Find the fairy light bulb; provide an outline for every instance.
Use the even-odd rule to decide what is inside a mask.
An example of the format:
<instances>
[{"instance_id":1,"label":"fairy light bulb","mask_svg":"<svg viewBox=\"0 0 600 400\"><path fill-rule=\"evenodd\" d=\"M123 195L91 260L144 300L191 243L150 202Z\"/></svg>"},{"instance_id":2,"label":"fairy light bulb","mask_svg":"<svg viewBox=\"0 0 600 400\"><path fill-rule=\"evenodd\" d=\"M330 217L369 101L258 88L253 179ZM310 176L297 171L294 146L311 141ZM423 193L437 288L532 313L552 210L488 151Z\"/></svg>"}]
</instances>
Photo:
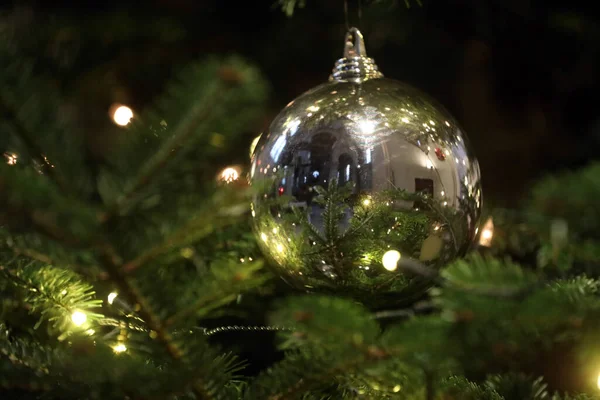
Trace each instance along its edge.
<instances>
[{"instance_id":1,"label":"fairy light bulb","mask_svg":"<svg viewBox=\"0 0 600 400\"><path fill-rule=\"evenodd\" d=\"M389 271L393 271L397 269L397 264L400 259L401 259L401 255L398 251L394 250L390 250L386 252L385 252L382 258L382 263L385 269Z\"/></svg>"},{"instance_id":2,"label":"fairy light bulb","mask_svg":"<svg viewBox=\"0 0 600 400\"><path fill-rule=\"evenodd\" d=\"M227 167L221 172L220 177L221 180L227 183L230 183L238 179L240 174L239 175L239 171L236 168L232 167Z\"/></svg>"},{"instance_id":3,"label":"fairy light bulb","mask_svg":"<svg viewBox=\"0 0 600 400\"><path fill-rule=\"evenodd\" d=\"M115 299L118 295L116 292L113 292L109 294L107 298L108 303L112 305Z\"/></svg>"},{"instance_id":4,"label":"fairy light bulb","mask_svg":"<svg viewBox=\"0 0 600 400\"><path fill-rule=\"evenodd\" d=\"M128 125L133 117L133 113L132 109L124 105L122 105L115 108L112 116L113 120L116 124L120 126L124 126Z\"/></svg>"},{"instance_id":5,"label":"fairy light bulb","mask_svg":"<svg viewBox=\"0 0 600 400\"><path fill-rule=\"evenodd\" d=\"M491 247L494 231L494 226L492 218L490 217L486 222L483 227L479 240L479 245L487 247Z\"/></svg>"},{"instance_id":6,"label":"fairy light bulb","mask_svg":"<svg viewBox=\"0 0 600 400\"><path fill-rule=\"evenodd\" d=\"M79 326L83 325L87 320L87 315L84 313L80 311L74 311L71 316L71 319L74 325Z\"/></svg>"},{"instance_id":7,"label":"fairy light bulb","mask_svg":"<svg viewBox=\"0 0 600 400\"><path fill-rule=\"evenodd\" d=\"M4 156L8 165L14 165L17 163L18 157L16 154L12 153L4 153Z\"/></svg>"},{"instance_id":8,"label":"fairy light bulb","mask_svg":"<svg viewBox=\"0 0 600 400\"><path fill-rule=\"evenodd\" d=\"M118 354L118 353L122 353L126 351L127 349L127 348L124 343L119 343L112 347L114 352Z\"/></svg>"}]
</instances>

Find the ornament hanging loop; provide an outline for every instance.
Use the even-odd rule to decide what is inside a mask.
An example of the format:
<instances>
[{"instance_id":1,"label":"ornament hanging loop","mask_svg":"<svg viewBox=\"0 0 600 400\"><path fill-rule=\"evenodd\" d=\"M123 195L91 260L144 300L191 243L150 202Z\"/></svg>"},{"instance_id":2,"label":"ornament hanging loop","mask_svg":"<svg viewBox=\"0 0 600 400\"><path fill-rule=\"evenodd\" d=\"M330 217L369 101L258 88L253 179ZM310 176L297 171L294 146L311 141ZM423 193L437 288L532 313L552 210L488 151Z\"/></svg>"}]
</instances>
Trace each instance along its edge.
<instances>
[{"instance_id":1,"label":"ornament hanging loop","mask_svg":"<svg viewBox=\"0 0 600 400\"><path fill-rule=\"evenodd\" d=\"M346 40L344 48L344 58L367 57L366 49L363 36L361 32L357 28L353 27L348 30L346 36Z\"/></svg>"}]
</instances>

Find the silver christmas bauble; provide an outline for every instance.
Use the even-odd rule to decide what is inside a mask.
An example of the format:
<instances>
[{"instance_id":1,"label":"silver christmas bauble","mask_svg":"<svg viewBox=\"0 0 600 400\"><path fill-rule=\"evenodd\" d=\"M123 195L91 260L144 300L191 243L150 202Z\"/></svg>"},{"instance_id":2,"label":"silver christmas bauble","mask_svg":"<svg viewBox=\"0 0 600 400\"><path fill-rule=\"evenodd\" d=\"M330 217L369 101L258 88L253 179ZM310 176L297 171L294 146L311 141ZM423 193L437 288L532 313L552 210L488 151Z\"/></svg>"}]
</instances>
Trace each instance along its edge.
<instances>
[{"instance_id":1,"label":"silver christmas bauble","mask_svg":"<svg viewBox=\"0 0 600 400\"><path fill-rule=\"evenodd\" d=\"M405 300L427 286L427 281L418 274L408 272L402 265L410 265L412 270L436 268L464 254L475 240L482 201L479 166L457 121L442 107L422 92L403 83L384 78L371 58L366 57L362 35L354 28L347 33L344 58L337 62L329 82L310 90L288 104L275 119L261 138L252 157L251 182L257 192L252 204L254 228L263 251L270 260L279 276L292 285L309 291L329 291L372 303Z\"/></svg>"}]
</instances>

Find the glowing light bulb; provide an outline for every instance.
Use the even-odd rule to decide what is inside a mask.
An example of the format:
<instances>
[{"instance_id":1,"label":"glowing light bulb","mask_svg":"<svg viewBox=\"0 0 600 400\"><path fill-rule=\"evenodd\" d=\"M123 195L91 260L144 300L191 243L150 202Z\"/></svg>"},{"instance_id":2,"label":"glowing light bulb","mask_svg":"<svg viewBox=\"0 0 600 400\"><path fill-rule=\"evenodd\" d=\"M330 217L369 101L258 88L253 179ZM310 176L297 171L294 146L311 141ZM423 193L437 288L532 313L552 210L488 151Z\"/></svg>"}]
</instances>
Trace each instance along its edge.
<instances>
[{"instance_id":1,"label":"glowing light bulb","mask_svg":"<svg viewBox=\"0 0 600 400\"><path fill-rule=\"evenodd\" d=\"M284 251L284 246L281 244L277 244L276 248L278 252L283 253Z\"/></svg>"},{"instance_id":2,"label":"glowing light bulb","mask_svg":"<svg viewBox=\"0 0 600 400\"><path fill-rule=\"evenodd\" d=\"M265 233L261 233L260 235L262 240L265 242L267 242L267 235Z\"/></svg>"},{"instance_id":3,"label":"glowing light bulb","mask_svg":"<svg viewBox=\"0 0 600 400\"><path fill-rule=\"evenodd\" d=\"M239 172L236 168L232 167L227 167L221 172L220 177L221 180L227 183L233 182L239 178Z\"/></svg>"},{"instance_id":4,"label":"glowing light bulb","mask_svg":"<svg viewBox=\"0 0 600 400\"><path fill-rule=\"evenodd\" d=\"M482 229L479 241L479 245L487 247L490 247L492 242L494 230L494 226L492 218L490 217L486 222Z\"/></svg>"},{"instance_id":5,"label":"glowing light bulb","mask_svg":"<svg viewBox=\"0 0 600 400\"><path fill-rule=\"evenodd\" d=\"M71 316L72 321L76 326L80 326L84 324L87 320L87 315L84 313L80 311L74 311Z\"/></svg>"},{"instance_id":6,"label":"glowing light bulb","mask_svg":"<svg viewBox=\"0 0 600 400\"><path fill-rule=\"evenodd\" d=\"M396 393L400 391L401 390L401 386L400 385L396 385L396 387L395 385L393 389L392 389L394 393Z\"/></svg>"},{"instance_id":7,"label":"glowing light bulb","mask_svg":"<svg viewBox=\"0 0 600 400\"><path fill-rule=\"evenodd\" d=\"M397 269L397 264L400 259L401 259L401 255L398 251L394 250L390 250L385 253L384 254L382 258L382 263L385 269L389 271L393 271Z\"/></svg>"},{"instance_id":8,"label":"glowing light bulb","mask_svg":"<svg viewBox=\"0 0 600 400\"><path fill-rule=\"evenodd\" d=\"M113 351L116 353L121 353L126 351L127 349L127 348L124 343L120 343L113 346Z\"/></svg>"},{"instance_id":9,"label":"glowing light bulb","mask_svg":"<svg viewBox=\"0 0 600 400\"><path fill-rule=\"evenodd\" d=\"M114 300L117 296L118 294L116 292L112 292L108 295L107 300L109 304L113 304Z\"/></svg>"},{"instance_id":10,"label":"glowing light bulb","mask_svg":"<svg viewBox=\"0 0 600 400\"><path fill-rule=\"evenodd\" d=\"M363 205L367 207L371 204L371 200L367 198L368 199L364 199L362 203Z\"/></svg>"},{"instance_id":11,"label":"glowing light bulb","mask_svg":"<svg viewBox=\"0 0 600 400\"><path fill-rule=\"evenodd\" d=\"M117 107L114 111L112 116L113 120L116 124L120 126L124 126L128 125L133 117L133 113L132 109L126 106L122 105Z\"/></svg>"},{"instance_id":12,"label":"glowing light bulb","mask_svg":"<svg viewBox=\"0 0 600 400\"><path fill-rule=\"evenodd\" d=\"M16 154L6 152L8 153L4 153L4 156L8 165L14 165L17 163L18 157Z\"/></svg>"}]
</instances>

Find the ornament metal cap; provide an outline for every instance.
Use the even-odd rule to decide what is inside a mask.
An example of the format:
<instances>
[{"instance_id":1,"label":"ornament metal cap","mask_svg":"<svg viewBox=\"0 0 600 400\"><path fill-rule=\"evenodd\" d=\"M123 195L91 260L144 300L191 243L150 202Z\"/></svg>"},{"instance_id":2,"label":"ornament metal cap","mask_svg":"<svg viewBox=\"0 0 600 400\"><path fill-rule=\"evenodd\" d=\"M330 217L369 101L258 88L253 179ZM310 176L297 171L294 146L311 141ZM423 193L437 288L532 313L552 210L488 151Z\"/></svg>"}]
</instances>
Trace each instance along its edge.
<instances>
[{"instance_id":1,"label":"ornament metal cap","mask_svg":"<svg viewBox=\"0 0 600 400\"><path fill-rule=\"evenodd\" d=\"M370 79L378 78L382 78L383 74L379 71L377 66L372 58L367 57L363 36L357 28L353 27L346 33L344 49L344 57L336 61L335 65L329 80L331 81L360 83Z\"/></svg>"}]
</instances>

